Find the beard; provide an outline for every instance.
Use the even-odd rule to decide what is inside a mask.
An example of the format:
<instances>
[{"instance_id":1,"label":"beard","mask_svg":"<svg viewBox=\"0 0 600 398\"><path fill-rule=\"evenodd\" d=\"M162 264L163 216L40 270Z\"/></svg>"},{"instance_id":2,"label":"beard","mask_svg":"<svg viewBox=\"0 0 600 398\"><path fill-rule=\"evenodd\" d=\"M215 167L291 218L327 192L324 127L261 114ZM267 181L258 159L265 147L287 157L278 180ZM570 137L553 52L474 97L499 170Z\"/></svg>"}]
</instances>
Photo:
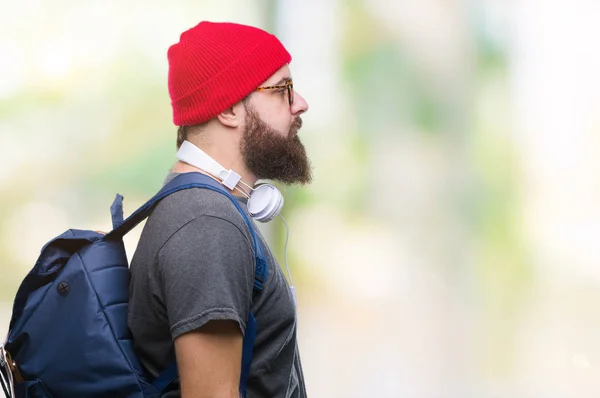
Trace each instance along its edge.
<instances>
[{"instance_id":1,"label":"beard","mask_svg":"<svg viewBox=\"0 0 600 398\"><path fill-rule=\"evenodd\" d=\"M245 127L240 146L241 153L247 168L259 179L266 179L279 181L286 184L307 184L312 182L312 171L310 161L307 156L305 148L298 136L298 132L302 125L301 117L296 118L290 128L289 133L286 137L265 123L251 106L244 104L246 110Z\"/></svg>"}]
</instances>

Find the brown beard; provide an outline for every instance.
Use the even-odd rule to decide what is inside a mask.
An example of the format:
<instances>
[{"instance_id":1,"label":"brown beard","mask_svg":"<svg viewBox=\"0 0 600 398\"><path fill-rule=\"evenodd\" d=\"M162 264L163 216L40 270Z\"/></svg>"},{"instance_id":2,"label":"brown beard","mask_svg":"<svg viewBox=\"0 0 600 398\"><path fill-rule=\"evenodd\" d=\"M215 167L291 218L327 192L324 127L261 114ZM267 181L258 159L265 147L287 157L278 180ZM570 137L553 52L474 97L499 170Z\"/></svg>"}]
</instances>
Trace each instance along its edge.
<instances>
[{"instance_id":1,"label":"brown beard","mask_svg":"<svg viewBox=\"0 0 600 398\"><path fill-rule=\"evenodd\" d=\"M288 184L309 184L312 180L312 171L310 161L307 156L305 148L298 136L298 132L302 125L301 117L297 117L292 124L287 137L278 132L265 123L251 106L244 104L246 111L245 128L240 147L242 156L249 171L253 173L258 179L266 179L279 181Z\"/></svg>"}]
</instances>

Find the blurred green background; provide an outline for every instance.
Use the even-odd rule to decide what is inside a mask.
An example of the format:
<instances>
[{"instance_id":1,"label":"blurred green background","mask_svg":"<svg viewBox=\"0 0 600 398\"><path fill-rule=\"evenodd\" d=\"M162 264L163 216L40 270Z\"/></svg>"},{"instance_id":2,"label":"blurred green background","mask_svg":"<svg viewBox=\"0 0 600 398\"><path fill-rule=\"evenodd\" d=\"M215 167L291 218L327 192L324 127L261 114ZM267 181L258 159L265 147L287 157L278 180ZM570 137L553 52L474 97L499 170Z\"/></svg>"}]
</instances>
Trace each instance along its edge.
<instances>
[{"instance_id":1,"label":"blurred green background","mask_svg":"<svg viewBox=\"0 0 600 398\"><path fill-rule=\"evenodd\" d=\"M487 398L596 397L600 395L600 79L599 25L600 3L581 0L416 0L318 0L142 1L0 1L0 330L7 330L14 292L45 242L69 228L110 229L109 207L117 191L125 196L125 213L131 213L157 190L175 159L175 135L167 89L167 49L182 32L202 20L225 20L256 25L277 34L293 56L292 69L295 87L310 103L301 134L314 165L315 182L308 188L282 187L286 201L284 214L291 228L288 256L299 294L300 343L310 397ZM279 220L262 227L282 265L285 229ZM129 256L134 252L141 225L125 238Z\"/></svg>"}]
</instances>

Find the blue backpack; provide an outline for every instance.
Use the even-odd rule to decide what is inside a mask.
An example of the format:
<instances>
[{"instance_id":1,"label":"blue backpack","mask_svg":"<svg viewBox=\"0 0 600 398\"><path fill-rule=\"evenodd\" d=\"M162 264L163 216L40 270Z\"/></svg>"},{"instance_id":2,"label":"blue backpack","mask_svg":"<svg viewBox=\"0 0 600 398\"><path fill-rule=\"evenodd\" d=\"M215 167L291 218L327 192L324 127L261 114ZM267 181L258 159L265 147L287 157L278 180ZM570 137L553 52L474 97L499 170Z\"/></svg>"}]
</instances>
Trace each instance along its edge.
<instances>
[{"instance_id":1,"label":"blue backpack","mask_svg":"<svg viewBox=\"0 0 600 398\"><path fill-rule=\"evenodd\" d=\"M2 379L14 378L14 396L18 398L33 397L112 397L151 398L160 397L178 376L176 363L172 363L155 379L150 378L144 371L135 353L132 339L127 323L129 284L130 278L127 259L122 237L147 217L158 202L170 194L187 188L205 188L221 193L229 198L243 217L252 235L256 255L254 291L260 291L268 273L265 252L250 221L234 197L214 180L200 173L186 173L177 176L127 219L123 220L122 196L118 194L111 208L113 229L105 235L93 231L71 229L45 244L35 265L21 283L14 301L8 337L4 347L0 346L0 366L3 370L0 378L7 397L11 389ZM250 312L244 337L240 381L240 393L246 397L246 383L252 358L254 340L256 333L256 320Z\"/></svg>"}]
</instances>

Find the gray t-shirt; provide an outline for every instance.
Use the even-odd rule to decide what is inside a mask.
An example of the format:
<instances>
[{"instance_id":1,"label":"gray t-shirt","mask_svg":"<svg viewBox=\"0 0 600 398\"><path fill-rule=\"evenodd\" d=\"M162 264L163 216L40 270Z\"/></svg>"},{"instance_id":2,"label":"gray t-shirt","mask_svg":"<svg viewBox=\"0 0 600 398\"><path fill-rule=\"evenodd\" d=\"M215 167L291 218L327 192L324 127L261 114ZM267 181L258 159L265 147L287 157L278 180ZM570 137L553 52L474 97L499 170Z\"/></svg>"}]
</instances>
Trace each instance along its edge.
<instances>
[{"instance_id":1,"label":"gray t-shirt","mask_svg":"<svg viewBox=\"0 0 600 398\"><path fill-rule=\"evenodd\" d=\"M211 320L229 320L237 322L244 333L249 312L253 313L257 322L253 359L247 385L247 398L272 397L297 398L306 397L303 375L296 339L296 308L287 281L259 231L255 229L267 253L268 275L261 292L254 291L254 252L251 234L240 213L229 199L221 194L207 189L191 188L171 194L156 206L145 225L131 263L131 277L128 325L133 335L136 351L149 374L155 377L175 358L173 341L178 336L201 327ZM178 390L163 396L171 398L181 396ZM247 214L246 201L240 197L239 203ZM177 175L172 173L167 178L167 182Z\"/></svg>"}]
</instances>

